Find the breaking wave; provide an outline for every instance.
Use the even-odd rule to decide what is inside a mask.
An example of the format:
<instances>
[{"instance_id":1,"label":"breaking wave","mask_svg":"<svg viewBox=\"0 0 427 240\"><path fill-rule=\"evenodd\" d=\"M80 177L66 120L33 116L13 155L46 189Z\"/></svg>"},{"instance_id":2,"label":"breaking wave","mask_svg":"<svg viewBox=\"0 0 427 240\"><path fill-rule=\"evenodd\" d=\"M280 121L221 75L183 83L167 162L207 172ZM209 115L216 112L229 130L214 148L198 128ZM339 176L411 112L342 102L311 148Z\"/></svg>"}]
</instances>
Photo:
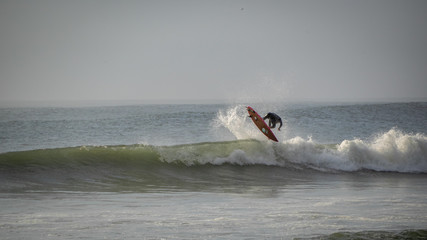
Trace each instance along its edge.
<instances>
[{"instance_id":1,"label":"breaking wave","mask_svg":"<svg viewBox=\"0 0 427 240\"><path fill-rule=\"evenodd\" d=\"M427 137L422 134L406 134L396 129L379 135L371 141L365 141L358 139L344 141L339 144L317 144L312 139L295 138L276 143L251 139L220 142L210 142L170 146L133 145L113 146L87 146L67 148L47 149L4 153L0 154L0 180L4 183L0 187L0 191L10 191L60 189L92 190L125 191L147 191L151 188L178 188L199 187L203 189L213 185L217 187L229 184L233 186L237 183L250 184L282 182L290 176L308 176L314 172L353 172L366 171L416 173L427 173Z\"/></svg>"},{"instance_id":2,"label":"breaking wave","mask_svg":"<svg viewBox=\"0 0 427 240\"><path fill-rule=\"evenodd\" d=\"M331 170L351 171L368 170L381 171L427 173L427 137L422 134L406 134L397 129L392 129L385 133L380 134L370 141L365 141L360 139L346 140L336 145L321 145L314 143L311 139L305 140L298 137L284 142L279 154L284 158L296 163L301 164L322 170Z\"/></svg>"},{"instance_id":3,"label":"breaking wave","mask_svg":"<svg viewBox=\"0 0 427 240\"><path fill-rule=\"evenodd\" d=\"M379 135L370 141L366 141L358 139L344 141L339 144L317 144L311 138L305 139L298 137L277 143L255 140L251 139L221 142L211 142L170 146L131 145L115 146L87 146L67 148L49 149L6 153L0 154L0 169L15 168L49 168L53 167L73 169L88 166L112 166L116 167L133 166L145 166L170 164L184 166L217 165L229 164L241 166L254 165L260 165L293 168L310 168L323 171L333 170L348 171L370 170L379 171L410 172L427 172L427 136L420 134L407 134L397 129L392 129L387 132Z\"/></svg>"}]
</instances>

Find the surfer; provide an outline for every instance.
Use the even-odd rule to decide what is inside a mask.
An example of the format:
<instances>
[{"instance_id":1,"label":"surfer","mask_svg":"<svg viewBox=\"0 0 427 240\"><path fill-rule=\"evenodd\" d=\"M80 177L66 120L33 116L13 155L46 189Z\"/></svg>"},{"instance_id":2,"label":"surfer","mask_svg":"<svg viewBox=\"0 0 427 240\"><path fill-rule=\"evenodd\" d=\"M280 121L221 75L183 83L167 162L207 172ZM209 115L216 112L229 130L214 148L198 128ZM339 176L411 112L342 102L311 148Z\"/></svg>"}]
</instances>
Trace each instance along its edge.
<instances>
[{"instance_id":1,"label":"surfer","mask_svg":"<svg viewBox=\"0 0 427 240\"><path fill-rule=\"evenodd\" d=\"M279 123L280 123L280 125L278 129L280 131L281 126L282 128L282 121L281 119L277 114L269 112L263 119L264 120L269 119L269 127L271 128L275 128L276 124Z\"/></svg>"}]
</instances>

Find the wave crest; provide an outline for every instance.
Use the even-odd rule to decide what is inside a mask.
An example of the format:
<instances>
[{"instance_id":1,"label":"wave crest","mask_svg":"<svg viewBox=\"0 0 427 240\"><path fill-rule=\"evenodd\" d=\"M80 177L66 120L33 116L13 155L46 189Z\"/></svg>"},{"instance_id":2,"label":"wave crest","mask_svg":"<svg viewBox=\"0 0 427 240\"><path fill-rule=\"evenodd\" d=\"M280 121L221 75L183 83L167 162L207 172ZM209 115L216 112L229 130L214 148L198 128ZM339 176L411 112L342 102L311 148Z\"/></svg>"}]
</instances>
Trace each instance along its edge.
<instances>
[{"instance_id":1,"label":"wave crest","mask_svg":"<svg viewBox=\"0 0 427 240\"><path fill-rule=\"evenodd\" d=\"M393 128L387 132L377 136L370 142L365 142L358 139L350 141L348 140L343 141L338 147L338 152L343 153L347 160L353 164L355 168L360 169L364 168L379 171L413 172L427 172L427 137L424 135L419 133L415 134L406 134L395 128Z\"/></svg>"},{"instance_id":2,"label":"wave crest","mask_svg":"<svg viewBox=\"0 0 427 240\"><path fill-rule=\"evenodd\" d=\"M378 135L370 141L364 141L360 139L346 140L336 145L325 145L317 144L310 138L306 140L299 137L284 141L276 149L280 159L289 161L293 163L301 164L314 169L325 171L331 170L350 171L368 170L381 171L404 172L419 172L423 173L427 172L427 137L422 134L406 134L394 128L385 133Z\"/></svg>"}]
</instances>

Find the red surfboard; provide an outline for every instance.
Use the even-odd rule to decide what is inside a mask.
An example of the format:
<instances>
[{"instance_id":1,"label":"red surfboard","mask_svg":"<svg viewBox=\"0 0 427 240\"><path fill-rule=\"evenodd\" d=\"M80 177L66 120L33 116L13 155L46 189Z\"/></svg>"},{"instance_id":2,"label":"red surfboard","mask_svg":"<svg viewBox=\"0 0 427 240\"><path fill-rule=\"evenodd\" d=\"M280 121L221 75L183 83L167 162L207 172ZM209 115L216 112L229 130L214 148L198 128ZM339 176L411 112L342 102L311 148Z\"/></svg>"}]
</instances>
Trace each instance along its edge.
<instances>
[{"instance_id":1,"label":"red surfboard","mask_svg":"<svg viewBox=\"0 0 427 240\"><path fill-rule=\"evenodd\" d=\"M261 116L252 108L249 105L247 108L248 113L252 120L262 133L270 139L276 142L278 142L277 138L276 137L273 133L270 128L265 122Z\"/></svg>"}]
</instances>

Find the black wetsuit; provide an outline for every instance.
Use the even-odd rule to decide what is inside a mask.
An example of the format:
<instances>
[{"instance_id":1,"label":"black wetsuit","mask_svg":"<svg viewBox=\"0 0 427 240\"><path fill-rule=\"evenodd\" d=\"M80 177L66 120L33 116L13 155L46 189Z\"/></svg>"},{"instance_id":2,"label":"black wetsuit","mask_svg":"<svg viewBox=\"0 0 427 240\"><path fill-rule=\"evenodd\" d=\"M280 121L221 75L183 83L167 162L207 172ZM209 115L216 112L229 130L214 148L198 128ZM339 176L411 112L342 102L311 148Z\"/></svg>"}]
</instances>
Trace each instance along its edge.
<instances>
[{"instance_id":1,"label":"black wetsuit","mask_svg":"<svg viewBox=\"0 0 427 240\"><path fill-rule=\"evenodd\" d=\"M263 119L266 120L268 117L269 121L269 127L271 128L275 128L276 124L279 123L280 123L280 125L278 129L279 131L282 126L282 121L281 119L277 114L269 112Z\"/></svg>"}]
</instances>

